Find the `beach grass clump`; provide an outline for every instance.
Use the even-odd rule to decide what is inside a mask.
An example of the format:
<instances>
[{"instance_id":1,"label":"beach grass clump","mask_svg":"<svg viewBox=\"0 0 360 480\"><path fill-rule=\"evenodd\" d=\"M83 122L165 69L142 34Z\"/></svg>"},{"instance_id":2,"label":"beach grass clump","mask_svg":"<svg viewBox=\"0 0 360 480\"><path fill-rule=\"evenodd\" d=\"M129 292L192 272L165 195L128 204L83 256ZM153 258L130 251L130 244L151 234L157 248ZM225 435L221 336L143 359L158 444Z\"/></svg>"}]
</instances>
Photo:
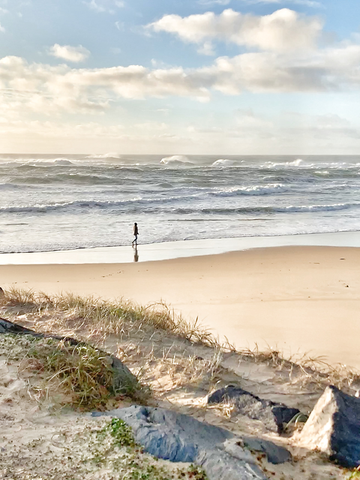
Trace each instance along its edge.
<instances>
[{"instance_id":1,"label":"beach grass clump","mask_svg":"<svg viewBox=\"0 0 360 480\"><path fill-rule=\"evenodd\" d=\"M152 330L156 329L165 331L195 343L199 343L212 347L218 347L219 343L212 333L200 325L197 318L192 322L188 322L162 302L146 306L141 306L127 300L122 299L114 301L91 297L82 297L71 293L67 293L51 296L41 292L37 293L17 288L11 288L4 292L1 302L4 311L14 315L25 312L32 316L49 316L47 327L51 329L57 326L59 331L69 333L83 330L85 326L90 335L105 338L109 335L129 336L135 332Z\"/></svg>"},{"instance_id":2,"label":"beach grass clump","mask_svg":"<svg viewBox=\"0 0 360 480\"><path fill-rule=\"evenodd\" d=\"M345 365L331 365L321 357L314 358L309 355L288 357L275 348L261 349L256 345L254 349L238 349L225 338L225 342L216 337L206 328L200 325L198 318L191 322L176 313L164 303L158 303L142 306L124 299L113 301L90 297L83 297L69 293L60 294L51 296L41 292L37 293L13 287L5 291L0 298L0 310L16 322L22 314L21 324L25 326L29 325L37 331L44 333L58 334L90 342L96 345L103 345L109 336L115 336L117 341L123 344L131 342L136 344L138 350L143 342L147 342L159 333L162 338L160 344L166 338L171 341L184 340L222 353L229 352L238 356L239 360L265 364L282 373L291 382L300 386L311 385L321 390L329 383L350 392L360 390L360 372ZM167 358L163 363L169 365L169 374L179 369L176 358L170 366ZM129 356L121 354L123 359L132 360ZM182 382L179 376L175 383ZM157 351L157 361L160 358Z\"/></svg>"},{"instance_id":3,"label":"beach grass clump","mask_svg":"<svg viewBox=\"0 0 360 480\"><path fill-rule=\"evenodd\" d=\"M124 387L123 391L119 392L115 386L114 380L115 372L111 364L111 358L105 353L90 345L80 343L75 345L68 341L49 338L36 337L29 335L17 335L8 334L0 336L0 354L6 356L8 362L19 361L19 376L30 381L30 389L37 391L38 397L41 391L43 398L48 397L51 392L55 394L61 393L65 403L81 410L90 410L95 409L104 410L109 401L116 398L119 394L134 397L141 386L134 381L134 385L130 385L130 381Z\"/></svg>"}]
</instances>

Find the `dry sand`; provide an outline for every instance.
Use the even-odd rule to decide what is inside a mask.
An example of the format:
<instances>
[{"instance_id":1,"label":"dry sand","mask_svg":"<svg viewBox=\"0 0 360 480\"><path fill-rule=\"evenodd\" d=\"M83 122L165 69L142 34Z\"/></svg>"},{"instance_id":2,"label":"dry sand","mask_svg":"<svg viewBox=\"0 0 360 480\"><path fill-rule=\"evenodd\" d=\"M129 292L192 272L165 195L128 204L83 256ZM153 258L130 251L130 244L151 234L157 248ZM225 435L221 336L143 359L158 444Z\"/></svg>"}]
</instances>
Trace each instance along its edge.
<instances>
[{"instance_id":1,"label":"dry sand","mask_svg":"<svg viewBox=\"0 0 360 480\"><path fill-rule=\"evenodd\" d=\"M0 284L4 289L13 286L49 293L66 292L108 298L124 297L143 304L164 301L187 319L199 318L200 322L221 338L225 336L238 347L276 348L288 355L309 353L313 357L323 355L329 363L341 363L360 368L360 359L358 352L360 297L360 248L334 247L290 247L282 247L258 249L214 255L150 262L126 264L36 265L0 265Z\"/></svg>"}]
</instances>

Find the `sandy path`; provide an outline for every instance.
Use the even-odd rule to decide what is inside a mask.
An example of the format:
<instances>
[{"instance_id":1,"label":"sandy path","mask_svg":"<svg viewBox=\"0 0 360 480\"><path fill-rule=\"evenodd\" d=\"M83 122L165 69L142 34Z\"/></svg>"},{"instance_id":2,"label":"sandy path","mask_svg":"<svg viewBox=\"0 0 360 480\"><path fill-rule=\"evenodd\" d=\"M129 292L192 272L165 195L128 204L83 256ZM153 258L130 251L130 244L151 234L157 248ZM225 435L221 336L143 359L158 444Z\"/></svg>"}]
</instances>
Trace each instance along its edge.
<instances>
[{"instance_id":1,"label":"sandy path","mask_svg":"<svg viewBox=\"0 0 360 480\"><path fill-rule=\"evenodd\" d=\"M190 258L129 264L53 265L0 266L0 285L5 288L14 285L50 293L69 291L83 295L93 295L108 298L125 297L141 303L151 303L162 300L183 313L187 319L197 317L215 333L226 336L239 347L253 347L256 342L261 347L270 345L288 353L301 353L310 352L313 356L325 355L330 362L340 362L360 368L360 357L358 353L358 340L360 336L360 248L332 247L277 247Z\"/></svg>"}]
</instances>

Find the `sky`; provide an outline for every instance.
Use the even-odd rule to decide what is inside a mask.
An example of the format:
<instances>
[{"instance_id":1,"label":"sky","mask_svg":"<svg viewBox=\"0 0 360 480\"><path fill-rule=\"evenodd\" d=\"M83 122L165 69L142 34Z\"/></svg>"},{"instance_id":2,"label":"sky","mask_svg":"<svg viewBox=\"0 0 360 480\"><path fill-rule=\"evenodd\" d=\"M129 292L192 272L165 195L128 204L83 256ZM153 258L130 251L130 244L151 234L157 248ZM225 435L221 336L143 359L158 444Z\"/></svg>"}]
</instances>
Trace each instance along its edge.
<instances>
[{"instance_id":1,"label":"sky","mask_svg":"<svg viewBox=\"0 0 360 480\"><path fill-rule=\"evenodd\" d=\"M356 155L360 152L360 0L34 0L0 0L0 153L75 153L190 154L239 155L324 154Z\"/></svg>"}]
</instances>

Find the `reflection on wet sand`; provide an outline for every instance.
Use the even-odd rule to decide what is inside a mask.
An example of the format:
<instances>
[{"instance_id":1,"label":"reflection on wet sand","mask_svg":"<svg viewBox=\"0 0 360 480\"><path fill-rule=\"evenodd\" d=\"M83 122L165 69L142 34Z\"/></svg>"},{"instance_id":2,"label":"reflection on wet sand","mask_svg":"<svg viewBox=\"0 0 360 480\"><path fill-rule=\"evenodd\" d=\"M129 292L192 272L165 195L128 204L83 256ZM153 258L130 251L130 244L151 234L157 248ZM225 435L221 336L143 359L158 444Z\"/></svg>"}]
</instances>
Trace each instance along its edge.
<instances>
[{"instance_id":1,"label":"reflection on wet sand","mask_svg":"<svg viewBox=\"0 0 360 480\"><path fill-rule=\"evenodd\" d=\"M136 243L133 247L134 251L134 262L138 262L139 260L138 247Z\"/></svg>"}]
</instances>

